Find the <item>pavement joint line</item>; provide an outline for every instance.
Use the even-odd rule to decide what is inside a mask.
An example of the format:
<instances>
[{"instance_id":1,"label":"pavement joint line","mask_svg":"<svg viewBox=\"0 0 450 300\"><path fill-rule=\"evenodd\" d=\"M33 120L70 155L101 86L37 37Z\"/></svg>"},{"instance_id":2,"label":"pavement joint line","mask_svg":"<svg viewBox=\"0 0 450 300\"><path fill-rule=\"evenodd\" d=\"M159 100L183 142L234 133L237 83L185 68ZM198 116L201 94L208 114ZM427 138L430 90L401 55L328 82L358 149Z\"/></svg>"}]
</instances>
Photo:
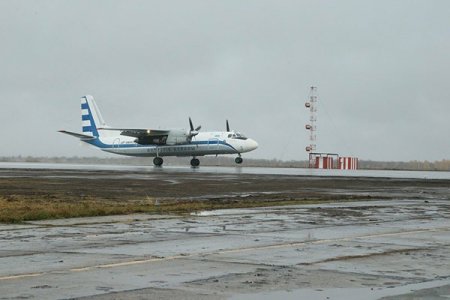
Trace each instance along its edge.
<instances>
[{"instance_id":1,"label":"pavement joint line","mask_svg":"<svg viewBox=\"0 0 450 300\"><path fill-rule=\"evenodd\" d=\"M189 257L186 255L175 255L177 256L162 257L154 258L139 260L135 260L116 263L105 264L101 265L91 266L79 268L75 268L68 270L72 272L77 272L88 271L94 269L111 268L125 266L133 265L142 264L160 261L165 261L183 258Z\"/></svg>"},{"instance_id":2,"label":"pavement joint line","mask_svg":"<svg viewBox=\"0 0 450 300\"><path fill-rule=\"evenodd\" d=\"M74 268L67 270L70 272L80 272L89 271L95 269L105 269L126 266L143 264L161 261L166 261L180 259L185 259L197 256L201 256L205 257L211 255L217 255L231 253L235 253L256 250L276 249L297 246L315 244L324 244L332 242L347 241L357 239L376 237L401 235L418 234L416 233L433 232L446 231L450 230L450 227L443 227L439 228L435 228L409 231L404 231L388 233L366 235L331 239L316 240L297 242L293 242L280 244L261 246L242 248L202 253L184 254L165 257L159 257L146 259L127 261L122 262L90 266L78 268ZM0 277L0 281L42 276L48 274L54 274L62 272L60 270L58 271L40 272L36 273L22 274Z\"/></svg>"},{"instance_id":3,"label":"pavement joint line","mask_svg":"<svg viewBox=\"0 0 450 300\"><path fill-rule=\"evenodd\" d=\"M420 230L398 232L379 234L348 237L332 239L314 240L307 241L286 243L256 247L250 247L246 248L225 250L212 253L204 254L204 255L232 253L256 250L275 249L287 247L296 246L315 244L323 244L333 242L346 241L350 241L356 239L361 239L366 238L387 236L404 235L420 233L429 232L446 231L450 230L450 228L447 227L443 228L436 228Z\"/></svg>"},{"instance_id":4,"label":"pavement joint line","mask_svg":"<svg viewBox=\"0 0 450 300\"><path fill-rule=\"evenodd\" d=\"M0 280L4 280L19 279L32 277L36 277L41 276L47 273L43 272L38 272L40 273L35 273L23 274L15 275L0 277Z\"/></svg>"}]
</instances>

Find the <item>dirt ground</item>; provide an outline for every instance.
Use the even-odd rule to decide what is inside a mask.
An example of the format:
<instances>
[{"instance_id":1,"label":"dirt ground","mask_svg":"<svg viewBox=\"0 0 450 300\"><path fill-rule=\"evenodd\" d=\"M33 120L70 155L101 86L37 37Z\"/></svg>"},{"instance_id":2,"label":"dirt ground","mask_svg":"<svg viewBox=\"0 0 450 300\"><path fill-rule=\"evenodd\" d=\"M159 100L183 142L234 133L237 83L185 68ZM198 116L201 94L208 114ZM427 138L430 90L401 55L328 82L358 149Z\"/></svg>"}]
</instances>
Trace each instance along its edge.
<instances>
[{"instance_id":1,"label":"dirt ground","mask_svg":"<svg viewBox=\"0 0 450 300\"><path fill-rule=\"evenodd\" d=\"M449 196L450 182L446 180L371 178L315 177L272 175L232 174L165 172L156 173L117 171L66 170L18 169L0 169L0 197L7 199L17 198L74 201L87 198L94 198L98 200L120 201L152 199L156 201L196 201L204 200L247 201L262 200L269 201L302 200L353 200L360 199L369 200L373 198L382 199L400 198L405 199L422 199L428 196L432 197L440 194Z\"/></svg>"}]
</instances>

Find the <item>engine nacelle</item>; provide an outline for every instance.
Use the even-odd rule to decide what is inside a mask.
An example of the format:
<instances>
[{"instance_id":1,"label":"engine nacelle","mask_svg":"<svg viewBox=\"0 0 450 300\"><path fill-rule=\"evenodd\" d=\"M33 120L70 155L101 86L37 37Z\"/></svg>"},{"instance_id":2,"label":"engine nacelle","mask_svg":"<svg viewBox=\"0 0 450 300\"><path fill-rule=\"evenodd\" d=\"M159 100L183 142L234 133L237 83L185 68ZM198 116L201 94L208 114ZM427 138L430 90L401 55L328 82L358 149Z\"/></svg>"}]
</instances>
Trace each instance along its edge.
<instances>
[{"instance_id":1,"label":"engine nacelle","mask_svg":"<svg viewBox=\"0 0 450 300\"><path fill-rule=\"evenodd\" d=\"M184 130L171 130L167 138L166 143L168 145L172 145L183 144L189 142L189 132L188 132Z\"/></svg>"}]
</instances>

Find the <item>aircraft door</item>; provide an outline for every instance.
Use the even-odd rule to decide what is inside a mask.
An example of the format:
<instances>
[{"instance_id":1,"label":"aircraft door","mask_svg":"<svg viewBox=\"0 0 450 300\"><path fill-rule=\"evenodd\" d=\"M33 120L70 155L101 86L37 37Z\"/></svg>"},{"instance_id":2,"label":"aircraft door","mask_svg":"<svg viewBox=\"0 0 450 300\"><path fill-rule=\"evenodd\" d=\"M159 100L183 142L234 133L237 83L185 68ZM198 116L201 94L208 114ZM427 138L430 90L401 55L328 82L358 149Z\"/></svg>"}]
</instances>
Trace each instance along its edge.
<instances>
[{"instance_id":1,"label":"aircraft door","mask_svg":"<svg viewBox=\"0 0 450 300\"><path fill-rule=\"evenodd\" d=\"M115 138L113 142L113 148L119 148L120 142L120 138Z\"/></svg>"}]
</instances>

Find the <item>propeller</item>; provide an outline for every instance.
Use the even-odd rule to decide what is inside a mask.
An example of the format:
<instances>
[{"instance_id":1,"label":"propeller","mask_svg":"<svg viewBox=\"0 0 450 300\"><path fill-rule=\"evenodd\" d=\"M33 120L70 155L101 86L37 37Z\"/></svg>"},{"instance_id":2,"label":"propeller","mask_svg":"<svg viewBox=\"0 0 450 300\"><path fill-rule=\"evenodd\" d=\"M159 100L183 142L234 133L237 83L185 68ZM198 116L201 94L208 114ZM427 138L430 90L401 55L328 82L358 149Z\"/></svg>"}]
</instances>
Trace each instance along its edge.
<instances>
[{"instance_id":1,"label":"propeller","mask_svg":"<svg viewBox=\"0 0 450 300\"><path fill-rule=\"evenodd\" d=\"M230 132L230 128L228 120L226 120L226 131L229 132Z\"/></svg>"},{"instance_id":2,"label":"propeller","mask_svg":"<svg viewBox=\"0 0 450 300\"><path fill-rule=\"evenodd\" d=\"M188 136L189 143L191 141L194 136L198 135L199 132L201 128L201 125L196 127L194 130L194 126L192 121L190 117L189 118L190 130Z\"/></svg>"}]
</instances>

